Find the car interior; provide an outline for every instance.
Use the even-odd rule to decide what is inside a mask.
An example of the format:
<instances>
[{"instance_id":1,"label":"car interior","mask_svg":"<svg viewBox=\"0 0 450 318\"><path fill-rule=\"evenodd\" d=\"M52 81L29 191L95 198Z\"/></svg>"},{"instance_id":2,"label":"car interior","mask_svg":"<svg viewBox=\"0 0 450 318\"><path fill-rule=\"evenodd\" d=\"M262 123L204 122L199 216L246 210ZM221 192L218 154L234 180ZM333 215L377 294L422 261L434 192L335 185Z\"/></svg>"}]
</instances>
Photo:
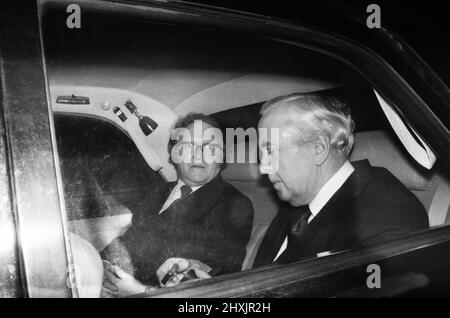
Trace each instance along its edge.
<instances>
[{"instance_id":1,"label":"car interior","mask_svg":"<svg viewBox=\"0 0 450 318\"><path fill-rule=\"evenodd\" d=\"M172 127L177 118L191 112L205 113L217 119L225 128L257 128L260 108L264 102L274 97L295 92L319 92L339 96L349 105L356 125L354 148L351 153L351 161L368 159L373 166L385 167L419 198L429 214L430 226L450 224L448 193L450 189L450 178L439 168L439 158L430 170L421 166L410 154L389 123L368 80L344 63L321 52L267 39L255 38L249 35L212 31L197 27L190 28L142 19L131 19L125 15L112 14L101 19L86 17L84 27L76 31L54 27L59 23L65 23L57 16L43 20L44 45L51 101L54 114L55 130L63 184L65 204L70 230L89 242L99 251L115 238L123 234L131 223L131 212L127 205L162 183L176 180L176 174L168 159L167 145ZM244 163L228 163L221 176L252 200L255 215L252 232L242 270L250 269L264 234L278 210L280 202L266 177L260 174L257 163L248 160ZM158 126L147 136L139 123L139 115L149 117ZM50 0L46 6L48 18L59 7ZM130 100L140 114L133 112L124 104ZM249 140L236 140L234 148L243 143L248 150ZM94 28L88 34L83 28Z\"/></svg>"}]
</instances>

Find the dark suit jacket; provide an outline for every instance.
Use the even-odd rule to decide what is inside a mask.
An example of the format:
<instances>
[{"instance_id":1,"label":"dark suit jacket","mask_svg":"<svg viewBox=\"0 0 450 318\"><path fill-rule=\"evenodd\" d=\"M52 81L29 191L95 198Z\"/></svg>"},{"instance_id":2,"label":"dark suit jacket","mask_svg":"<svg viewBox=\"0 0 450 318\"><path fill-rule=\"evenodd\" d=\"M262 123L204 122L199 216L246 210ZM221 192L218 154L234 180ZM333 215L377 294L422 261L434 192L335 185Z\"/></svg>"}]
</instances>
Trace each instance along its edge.
<instances>
[{"instance_id":1,"label":"dark suit jacket","mask_svg":"<svg viewBox=\"0 0 450 318\"><path fill-rule=\"evenodd\" d=\"M319 252L344 250L371 243L385 241L410 232L428 227L428 219L426 211L418 199L397 179L385 168L372 167L367 160L352 162L355 170L342 186L306 227L294 246L288 247L275 263L289 263L316 256ZM280 208L279 212L269 227L261 244L257 255L253 266L258 266L271 263L277 254L287 234L289 226L292 207L286 203Z\"/></svg>"},{"instance_id":2,"label":"dark suit jacket","mask_svg":"<svg viewBox=\"0 0 450 318\"><path fill-rule=\"evenodd\" d=\"M102 251L102 257L118 264L144 284L157 284L155 273L156 269L169 257L180 257L199 260L212 267L213 274L232 272L240 270L246 254L246 246L251 234L253 218L253 209L251 201L234 187L224 181L218 176L185 198L180 200L173 204L161 214L158 214L176 183L170 183L157 189L142 200L133 209L132 225L123 236L116 239Z\"/></svg>"}]
</instances>

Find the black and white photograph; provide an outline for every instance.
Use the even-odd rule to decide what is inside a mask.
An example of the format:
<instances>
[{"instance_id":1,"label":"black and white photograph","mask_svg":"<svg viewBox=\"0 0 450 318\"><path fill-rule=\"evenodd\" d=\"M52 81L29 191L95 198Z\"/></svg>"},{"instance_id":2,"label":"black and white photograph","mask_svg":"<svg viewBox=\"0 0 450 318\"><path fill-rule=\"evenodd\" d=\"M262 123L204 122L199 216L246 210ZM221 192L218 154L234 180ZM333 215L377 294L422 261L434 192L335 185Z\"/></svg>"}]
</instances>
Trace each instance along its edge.
<instances>
[{"instance_id":1,"label":"black and white photograph","mask_svg":"<svg viewBox=\"0 0 450 318\"><path fill-rule=\"evenodd\" d=\"M274 298L450 298L450 24L445 6L436 2L340 1L318 0L278 1L148 0L35 0L1 2L0 12L0 298L109 298L178 298L177 302L165 303L170 313L194 313L207 316L219 313L242 314L280 312ZM197 298L234 299L211 302Z\"/></svg>"}]
</instances>

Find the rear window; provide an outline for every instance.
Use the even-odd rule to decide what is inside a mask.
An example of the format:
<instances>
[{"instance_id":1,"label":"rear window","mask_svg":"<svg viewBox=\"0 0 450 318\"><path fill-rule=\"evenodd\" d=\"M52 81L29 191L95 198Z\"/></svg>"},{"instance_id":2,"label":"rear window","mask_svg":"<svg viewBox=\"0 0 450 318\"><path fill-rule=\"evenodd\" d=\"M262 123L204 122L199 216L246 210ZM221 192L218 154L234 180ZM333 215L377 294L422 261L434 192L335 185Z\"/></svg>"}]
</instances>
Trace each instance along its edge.
<instances>
[{"instance_id":1,"label":"rear window","mask_svg":"<svg viewBox=\"0 0 450 318\"><path fill-rule=\"evenodd\" d=\"M55 114L55 125L60 162L64 188L64 194L67 213L69 220L74 220L107 216L128 213L132 204L137 202L153 188L165 182L158 172L153 171L148 165L130 138L116 126L104 120L82 116Z\"/></svg>"}]
</instances>

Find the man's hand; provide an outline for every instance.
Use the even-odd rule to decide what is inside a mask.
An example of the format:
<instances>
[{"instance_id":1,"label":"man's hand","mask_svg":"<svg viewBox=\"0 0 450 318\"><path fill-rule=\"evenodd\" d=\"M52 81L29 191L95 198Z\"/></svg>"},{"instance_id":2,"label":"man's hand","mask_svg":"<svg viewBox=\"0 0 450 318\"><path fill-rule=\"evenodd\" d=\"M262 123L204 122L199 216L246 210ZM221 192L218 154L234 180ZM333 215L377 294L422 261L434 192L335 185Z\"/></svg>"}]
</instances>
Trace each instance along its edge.
<instances>
[{"instance_id":1,"label":"man's hand","mask_svg":"<svg viewBox=\"0 0 450 318\"><path fill-rule=\"evenodd\" d=\"M103 285L103 290L108 294L120 297L123 297L136 294L144 293L146 289L145 285L142 284L132 276L125 272L117 265L113 265L107 261L103 261L105 275Z\"/></svg>"},{"instance_id":2,"label":"man's hand","mask_svg":"<svg viewBox=\"0 0 450 318\"><path fill-rule=\"evenodd\" d=\"M195 274L200 279L208 278L212 277L208 274L211 270L209 266L197 260L181 258L168 258L158 269L156 272L160 286L163 287L170 287L179 284L184 277L184 274L191 270L194 270ZM165 284L160 283L164 277L176 263L178 266L178 271L176 275L170 280Z\"/></svg>"}]
</instances>

